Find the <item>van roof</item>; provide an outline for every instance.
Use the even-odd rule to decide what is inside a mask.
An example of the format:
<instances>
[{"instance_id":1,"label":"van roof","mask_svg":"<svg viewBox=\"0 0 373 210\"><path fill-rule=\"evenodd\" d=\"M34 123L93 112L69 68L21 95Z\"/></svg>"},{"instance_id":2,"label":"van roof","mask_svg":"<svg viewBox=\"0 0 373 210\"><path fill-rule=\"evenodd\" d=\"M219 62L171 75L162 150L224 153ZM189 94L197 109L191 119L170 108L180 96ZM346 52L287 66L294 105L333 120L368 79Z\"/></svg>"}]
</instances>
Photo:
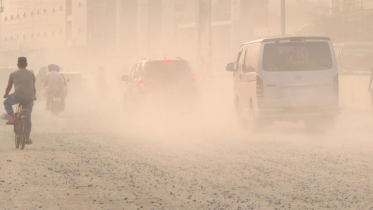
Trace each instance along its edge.
<instances>
[{"instance_id":1,"label":"van roof","mask_svg":"<svg viewBox=\"0 0 373 210\"><path fill-rule=\"evenodd\" d=\"M251 41L245 43L241 46L257 43L270 42L276 41L279 41L293 39L307 39L320 40L324 40L328 41L332 40L328 37L312 36L292 36L288 37L280 37L264 38Z\"/></svg>"}]
</instances>

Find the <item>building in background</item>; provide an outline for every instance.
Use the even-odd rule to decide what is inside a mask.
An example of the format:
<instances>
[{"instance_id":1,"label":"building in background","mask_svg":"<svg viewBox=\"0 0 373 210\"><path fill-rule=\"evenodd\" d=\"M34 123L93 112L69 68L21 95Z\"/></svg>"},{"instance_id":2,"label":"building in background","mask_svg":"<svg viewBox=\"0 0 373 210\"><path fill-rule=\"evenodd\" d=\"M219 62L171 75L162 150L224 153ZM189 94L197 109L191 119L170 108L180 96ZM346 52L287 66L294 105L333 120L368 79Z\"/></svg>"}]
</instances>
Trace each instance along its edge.
<instances>
[{"instance_id":1,"label":"building in background","mask_svg":"<svg viewBox=\"0 0 373 210\"><path fill-rule=\"evenodd\" d=\"M195 56L197 43L196 36L197 31L196 22L202 27L201 50L203 57L208 49L207 24L206 0L201 0L205 16L198 17L199 5L195 1L185 0L54 0L3 0L4 11L1 15L0 30L0 52L5 52L9 55L18 53L41 55L34 52L44 52L43 57L47 57L46 60L60 52L69 51L70 56L74 51L80 52L87 51L84 55L89 55L98 60L108 60L103 57L140 57L144 56L155 57L173 57L182 55L191 59ZM261 35L260 30L266 30L268 19L268 0L259 1L253 0L239 0L239 10L237 14L232 13L232 0L211 0L211 15L213 24L212 35L214 52L221 52L222 56L231 54L232 45L237 47L242 42ZM232 15L237 16L233 23L231 19ZM237 29L233 34L231 30L233 26Z\"/></svg>"},{"instance_id":2,"label":"building in background","mask_svg":"<svg viewBox=\"0 0 373 210\"><path fill-rule=\"evenodd\" d=\"M10 51L24 49L36 49L50 47L59 47L64 46L67 37L66 28L66 2L63 0L51 1L45 0L41 0L35 4L31 5L29 1L15 0L3 0L4 11L1 13L0 32L0 51ZM69 11L73 10L69 7ZM68 37L72 39L74 37Z\"/></svg>"},{"instance_id":3,"label":"building in background","mask_svg":"<svg viewBox=\"0 0 373 210\"><path fill-rule=\"evenodd\" d=\"M45 63L55 58L60 58L61 62L70 63L78 57L84 60L88 57L95 62L109 62L138 59L142 57L164 58L180 56L195 64L207 62L212 55L213 60L221 62L218 66L235 58L237 50L243 42L258 38L280 35L281 28L280 5L280 0L211 0L211 34L208 21L209 13L208 4L210 0L3 0L3 11L0 15L0 51L4 56L0 56L0 65L10 57L15 57L21 54L35 57L35 59L43 58L39 63ZM353 27L350 35L346 33L346 39L353 37L358 37L355 32L359 31L361 40L371 32L367 30L359 30L355 27L371 28L370 14L373 7L373 1L369 0L287 0L287 28L287 34L295 34L311 25L322 28L314 22L316 17L334 17L345 13L349 15L347 19ZM366 10L361 16L360 10Z\"/></svg>"},{"instance_id":4,"label":"building in background","mask_svg":"<svg viewBox=\"0 0 373 210\"><path fill-rule=\"evenodd\" d=\"M11 0L2 0L3 11L0 15L0 52L5 56L0 62L4 63L7 57L15 57L21 54L24 55L33 56L38 59L45 58L39 62L44 62L56 57L61 58L63 54L68 55L81 54L96 57L109 57L116 52L127 54L133 53L133 49L136 49L137 27L137 0L124 1L118 0ZM68 62L67 58L63 59Z\"/></svg>"}]
</instances>

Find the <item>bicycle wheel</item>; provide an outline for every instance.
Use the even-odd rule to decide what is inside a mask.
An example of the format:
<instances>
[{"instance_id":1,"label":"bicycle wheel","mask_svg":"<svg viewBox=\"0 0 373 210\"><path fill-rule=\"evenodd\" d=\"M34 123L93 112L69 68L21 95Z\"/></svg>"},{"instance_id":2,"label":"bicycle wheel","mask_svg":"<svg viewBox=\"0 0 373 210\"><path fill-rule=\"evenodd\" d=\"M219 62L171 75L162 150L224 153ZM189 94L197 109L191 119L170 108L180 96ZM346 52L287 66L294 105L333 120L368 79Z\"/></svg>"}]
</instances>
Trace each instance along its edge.
<instances>
[{"instance_id":1,"label":"bicycle wheel","mask_svg":"<svg viewBox=\"0 0 373 210\"><path fill-rule=\"evenodd\" d=\"M15 134L15 148L18 149L19 148L20 140L19 141L20 137L18 134Z\"/></svg>"},{"instance_id":2,"label":"bicycle wheel","mask_svg":"<svg viewBox=\"0 0 373 210\"><path fill-rule=\"evenodd\" d=\"M26 138L25 125L26 122L25 118L23 118L19 121L21 121L20 128L20 136L21 146L21 150L23 150L25 146L26 140L27 136Z\"/></svg>"},{"instance_id":3,"label":"bicycle wheel","mask_svg":"<svg viewBox=\"0 0 373 210\"><path fill-rule=\"evenodd\" d=\"M18 149L19 147L20 141L20 137L19 132L20 134L19 129L19 125L17 116L17 112L15 115L15 117L17 120L16 119L16 124L14 125L15 141L15 148Z\"/></svg>"},{"instance_id":4,"label":"bicycle wheel","mask_svg":"<svg viewBox=\"0 0 373 210\"><path fill-rule=\"evenodd\" d=\"M21 141L20 140L20 135L17 133L15 133L15 148L18 149Z\"/></svg>"}]
</instances>

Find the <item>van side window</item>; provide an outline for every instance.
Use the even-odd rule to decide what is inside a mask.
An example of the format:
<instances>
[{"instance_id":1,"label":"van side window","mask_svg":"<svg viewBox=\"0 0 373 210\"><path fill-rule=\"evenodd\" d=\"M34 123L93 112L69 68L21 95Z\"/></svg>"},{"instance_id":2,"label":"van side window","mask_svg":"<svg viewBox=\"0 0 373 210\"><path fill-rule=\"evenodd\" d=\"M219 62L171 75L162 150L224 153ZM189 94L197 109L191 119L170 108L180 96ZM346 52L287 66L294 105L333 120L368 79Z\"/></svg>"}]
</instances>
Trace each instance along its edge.
<instances>
[{"instance_id":1,"label":"van side window","mask_svg":"<svg viewBox=\"0 0 373 210\"><path fill-rule=\"evenodd\" d=\"M238 54L235 66L235 68L236 72L239 68L239 63L242 56L242 51L243 53L242 49Z\"/></svg>"},{"instance_id":2,"label":"van side window","mask_svg":"<svg viewBox=\"0 0 373 210\"><path fill-rule=\"evenodd\" d=\"M250 70L252 65L251 64L251 50L252 46L251 45L247 47L246 52L244 64L245 72L251 72L251 70Z\"/></svg>"},{"instance_id":3,"label":"van side window","mask_svg":"<svg viewBox=\"0 0 373 210\"><path fill-rule=\"evenodd\" d=\"M134 71L133 79L137 79L141 77L143 70L143 64L141 63L137 65L137 68L135 72Z\"/></svg>"},{"instance_id":4,"label":"van side window","mask_svg":"<svg viewBox=\"0 0 373 210\"><path fill-rule=\"evenodd\" d=\"M258 66L259 53L260 49L260 44L254 44L249 47L249 51L247 51L251 53L246 53L245 63L246 71L249 72L254 72L257 70Z\"/></svg>"},{"instance_id":5,"label":"van side window","mask_svg":"<svg viewBox=\"0 0 373 210\"><path fill-rule=\"evenodd\" d=\"M240 58L238 59L237 66L237 71L242 72L242 66L243 68L246 53L246 49L242 49L241 53L240 54Z\"/></svg>"},{"instance_id":6,"label":"van side window","mask_svg":"<svg viewBox=\"0 0 373 210\"><path fill-rule=\"evenodd\" d=\"M257 71L258 67L259 61L260 50L261 44L257 44L253 45L251 52L251 60L252 60L251 64L255 71Z\"/></svg>"},{"instance_id":7,"label":"van side window","mask_svg":"<svg viewBox=\"0 0 373 210\"><path fill-rule=\"evenodd\" d=\"M132 69L130 77L132 80L134 77L134 75L136 71L137 64L135 64Z\"/></svg>"}]
</instances>

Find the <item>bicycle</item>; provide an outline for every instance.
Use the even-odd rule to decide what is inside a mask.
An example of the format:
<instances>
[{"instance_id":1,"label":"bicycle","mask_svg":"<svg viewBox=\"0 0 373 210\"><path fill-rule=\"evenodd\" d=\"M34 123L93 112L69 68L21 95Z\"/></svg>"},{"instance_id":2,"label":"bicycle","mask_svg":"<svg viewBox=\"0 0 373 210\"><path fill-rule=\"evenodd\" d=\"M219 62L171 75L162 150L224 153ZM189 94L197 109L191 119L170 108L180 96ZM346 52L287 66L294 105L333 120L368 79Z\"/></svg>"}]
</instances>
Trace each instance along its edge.
<instances>
[{"instance_id":1,"label":"bicycle","mask_svg":"<svg viewBox=\"0 0 373 210\"><path fill-rule=\"evenodd\" d=\"M27 139L27 135L25 131L26 119L26 117L22 109L22 104L19 104L17 107L17 111L15 114L15 122L14 126L15 138L15 145L16 149L18 149L20 145L22 147L19 149L23 150L25 146Z\"/></svg>"}]
</instances>

